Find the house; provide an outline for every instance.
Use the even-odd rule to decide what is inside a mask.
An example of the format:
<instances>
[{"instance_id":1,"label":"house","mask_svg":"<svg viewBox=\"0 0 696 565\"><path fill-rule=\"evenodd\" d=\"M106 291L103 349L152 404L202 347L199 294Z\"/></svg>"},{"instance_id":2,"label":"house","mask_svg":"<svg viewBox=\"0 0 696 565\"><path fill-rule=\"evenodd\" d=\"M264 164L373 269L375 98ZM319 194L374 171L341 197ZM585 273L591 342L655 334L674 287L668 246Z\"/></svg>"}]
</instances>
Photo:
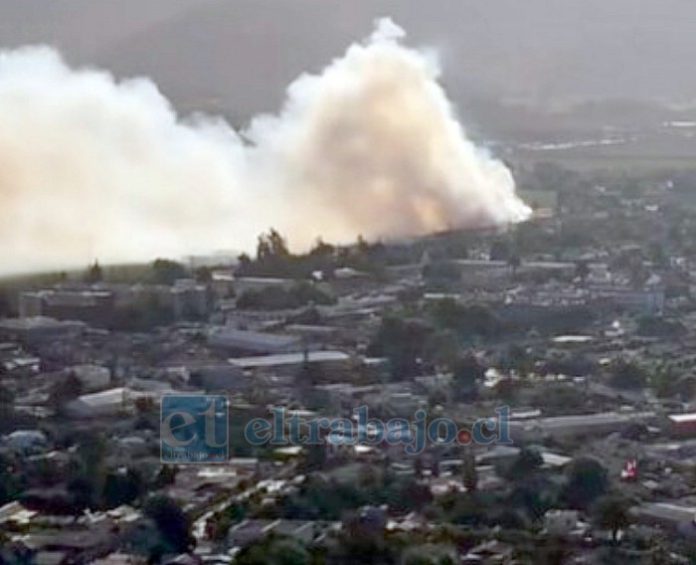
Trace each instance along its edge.
<instances>
[{"instance_id":1,"label":"house","mask_svg":"<svg viewBox=\"0 0 696 565\"><path fill-rule=\"evenodd\" d=\"M551 509L546 512L544 516L544 526L548 534L556 536L565 536L570 534L578 526L578 512L574 510Z\"/></svg>"},{"instance_id":2,"label":"house","mask_svg":"<svg viewBox=\"0 0 696 565\"><path fill-rule=\"evenodd\" d=\"M0 507L0 526L10 529L13 526L25 526L31 523L31 519L36 516L37 512L26 508L18 501L12 501Z\"/></svg>"},{"instance_id":3,"label":"house","mask_svg":"<svg viewBox=\"0 0 696 565\"><path fill-rule=\"evenodd\" d=\"M696 413L687 413L685 414L672 414L668 416L669 434L675 437L696 437Z\"/></svg>"}]
</instances>

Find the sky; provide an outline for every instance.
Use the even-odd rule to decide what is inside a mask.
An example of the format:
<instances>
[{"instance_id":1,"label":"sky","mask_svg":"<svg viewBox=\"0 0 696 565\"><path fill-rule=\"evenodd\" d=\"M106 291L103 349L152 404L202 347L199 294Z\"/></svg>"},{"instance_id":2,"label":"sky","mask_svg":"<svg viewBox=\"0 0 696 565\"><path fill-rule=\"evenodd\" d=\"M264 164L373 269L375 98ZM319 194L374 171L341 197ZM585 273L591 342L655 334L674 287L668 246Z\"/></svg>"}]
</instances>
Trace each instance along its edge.
<instances>
[{"instance_id":1,"label":"sky","mask_svg":"<svg viewBox=\"0 0 696 565\"><path fill-rule=\"evenodd\" d=\"M286 85L304 71L318 71L357 37L362 37L375 18L388 15L408 31L411 44L437 47L446 69L445 86L455 102L481 96L545 107L590 99L631 97L682 105L696 100L696 74L692 70L696 41L692 23L696 20L696 3L689 0L409 0L2 0L0 4L0 47L13 47L30 43L47 43L60 49L71 63L104 67L121 76L146 75L153 78L167 96L183 110L203 109L223 112L233 121L244 122L251 115L279 107Z\"/></svg>"},{"instance_id":2,"label":"sky","mask_svg":"<svg viewBox=\"0 0 696 565\"><path fill-rule=\"evenodd\" d=\"M0 260L13 271L107 260L147 259L158 253L198 252L233 247L247 249L260 231L274 225L305 246L319 235L346 241L360 233L372 237L412 235L474 223L517 221L528 213L514 193L514 180L505 165L480 147L479 129L494 133L493 122L516 121L515 113L496 112L496 104L524 105L549 111L586 101L625 98L680 107L696 107L696 74L690 71L696 47L694 0L269 0L1 0L0 9L0 210ZM366 39L381 17L388 17L384 42ZM479 114L482 99L489 105L487 114Z\"/></svg>"}]
</instances>

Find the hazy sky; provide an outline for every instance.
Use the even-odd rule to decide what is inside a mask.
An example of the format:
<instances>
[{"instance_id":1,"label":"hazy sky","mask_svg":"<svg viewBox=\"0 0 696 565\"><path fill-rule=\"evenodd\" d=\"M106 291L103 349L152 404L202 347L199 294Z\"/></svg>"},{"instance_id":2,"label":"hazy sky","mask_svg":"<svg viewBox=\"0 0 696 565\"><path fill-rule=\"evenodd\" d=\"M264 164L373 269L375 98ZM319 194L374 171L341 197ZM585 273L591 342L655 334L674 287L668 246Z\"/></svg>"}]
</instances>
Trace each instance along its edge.
<instances>
[{"instance_id":1,"label":"hazy sky","mask_svg":"<svg viewBox=\"0 0 696 565\"><path fill-rule=\"evenodd\" d=\"M169 97L184 109L218 109L241 122L259 110L274 110L282 99L285 86L304 70L318 71L354 39L368 35L374 17L390 15L409 32L409 43L432 45L440 50L444 64L444 81L454 100L482 94L543 104L586 98L630 96L684 103L696 100L696 75L694 71L696 2L691 0L349 0L1 0L0 5L0 46L9 47L30 43L47 43L59 47L72 63L105 66L122 76L151 75Z\"/></svg>"},{"instance_id":2,"label":"hazy sky","mask_svg":"<svg viewBox=\"0 0 696 565\"><path fill-rule=\"evenodd\" d=\"M148 260L161 254L204 253L223 246L252 250L258 234L271 225L289 237L294 249L306 249L320 236L334 242L352 242L359 233L368 238L413 236L456 227L480 227L522 221L531 210L516 196L513 175L506 165L472 142L438 80L442 69L431 51L414 49L402 44L406 32L387 17L377 21L368 39L352 43L319 73L304 74L290 84L280 111L256 116L240 134L223 121L209 116L178 120L170 103L149 79L115 81L109 73L70 69L52 47L42 46L6 51L0 59L0 239L0 269L21 270L83 264L97 257L103 261Z\"/></svg>"},{"instance_id":3,"label":"hazy sky","mask_svg":"<svg viewBox=\"0 0 696 565\"><path fill-rule=\"evenodd\" d=\"M627 97L695 106L696 1L690 0L149 0L0 0L0 49L8 49L0 64L0 207L6 218L0 225L0 258L6 270L85 264L95 258L112 261L233 247L245 250L260 231L273 224L303 246L319 235L346 241L360 233L375 238L484 222L514 221L526 215L526 207L515 197L513 177L503 164L475 147L483 139L495 139L495 121L508 125L516 114L530 116L535 127L546 119L557 127L560 117L481 104L481 99L526 102L542 108L590 99ZM195 110L224 115L233 126L248 126L243 139L223 121L178 121L169 101L185 114ZM392 17L387 29L406 29L405 44L388 34L366 42L377 17ZM76 66L103 68L120 78L145 75L155 81L114 82L110 75L74 70ZM10 52L12 48L46 43L62 52L70 68L49 48ZM410 47L436 48L442 74L428 51ZM271 117L248 121L263 111ZM622 100L611 108L631 107ZM306 217L323 219L308 225Z\"/></svg>"}]
</instances>

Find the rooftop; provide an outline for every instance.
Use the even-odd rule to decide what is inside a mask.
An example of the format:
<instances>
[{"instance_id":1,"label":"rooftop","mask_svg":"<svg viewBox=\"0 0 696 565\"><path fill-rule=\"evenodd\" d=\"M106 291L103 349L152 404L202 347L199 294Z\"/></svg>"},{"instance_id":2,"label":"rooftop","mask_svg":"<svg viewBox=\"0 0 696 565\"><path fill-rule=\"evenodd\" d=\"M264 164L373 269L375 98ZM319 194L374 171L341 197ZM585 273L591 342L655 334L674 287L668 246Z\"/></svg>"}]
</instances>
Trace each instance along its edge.
<instances>
[{"instance_id":1,"label":"rooftop","mask_svg":"<svg viewBox=\"0 0 696 565\"><path fill-rule=\"evenodd\" d=\"M209 343L214 346L225 347L254 351L271 351L289 348L300 345L301 339L296 336L285 335L248 331L225 327L211 332L208 339Z\"/></svg>"},{"instance_id":2,"label":"rooftop","mask_svg":"<svg viewBox=\"0 0 696 565\"><path fill-rule=\"evenodd\" d=\"M299 364L305 361L305 355L302 351L296 353L278 354L262 356L237 358L228 359L232 365L245 369ZM313 363L318 362L337 362L349 360L349 355L340 351L323 351L313 351L307 352L306 357L307 362Z\"/></svg>"}]
</instances>

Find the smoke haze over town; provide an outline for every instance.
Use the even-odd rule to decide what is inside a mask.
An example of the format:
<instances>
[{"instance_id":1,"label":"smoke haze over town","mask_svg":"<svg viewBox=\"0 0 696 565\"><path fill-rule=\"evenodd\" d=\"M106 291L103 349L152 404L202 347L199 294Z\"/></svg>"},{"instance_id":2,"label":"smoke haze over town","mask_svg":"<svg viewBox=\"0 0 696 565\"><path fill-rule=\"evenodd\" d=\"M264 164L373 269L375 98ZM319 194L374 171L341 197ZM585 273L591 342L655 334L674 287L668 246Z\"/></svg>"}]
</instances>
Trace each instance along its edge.
<instances>
[{"instance_id":1,"label":"smoke haze over town","mask_svg":"<svg viewBox=\"0 0 696 565\"><path fill-rule=\"evenodd\" d=\"M0 0L0 564L195 565L696 564L696 3L692 0Z\"/></svg>"},{"instance_id":2,"label":"smoke haze over town","mask_svg":"<svg viewBox=\"0 0 696 565\"><path fill-rule=\"evenodd\" d=\"M71 68L50 47L27 47L0 54L0 200L6 217L0 228L3 270L78 265L96 256L105 261L147 260L158 254L200 253L224 247L251 249L257 234L271 225L283 231L297 248L305 248L318 237L346 243L360 234L369 238L412 236L450 228L486 227L522 221L531 210L515 195L514 181L508 168L469 140L440 84L440 69L436 51L411 49L403 44L405 31L389 19L381 19L368 39L354 44L318 74L303 74L287 88L287 97L278 113L255 116L239 133L220 117L198 114L181 118L155 84L145 77L118 81L105 71Z\"/></svg>"}]
</instances>

